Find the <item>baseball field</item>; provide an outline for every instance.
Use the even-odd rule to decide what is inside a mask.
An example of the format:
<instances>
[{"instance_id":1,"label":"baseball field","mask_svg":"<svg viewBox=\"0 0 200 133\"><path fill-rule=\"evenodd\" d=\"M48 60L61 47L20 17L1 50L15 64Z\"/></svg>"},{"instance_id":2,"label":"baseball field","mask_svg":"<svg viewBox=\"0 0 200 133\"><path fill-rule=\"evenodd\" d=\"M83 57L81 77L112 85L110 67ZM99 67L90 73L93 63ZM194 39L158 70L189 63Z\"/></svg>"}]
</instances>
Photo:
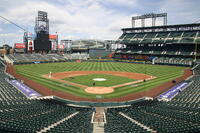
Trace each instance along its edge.
<instances>
[{"instance_id":1,"label":"baseball field","mask_svg":"<svg viewBox=\"0 0 200 133\"><path fill-rule=\"evenodd\" d=\"M75 62L67 62L63 63L54 63L38 64L18 65L14 66L17 73L27 78L52 90L56 90L69 93L77 96L89 98L96 98L98 94L102 98L114 98L137 92L142 92L147 91L175 78L179 77L183 74L185 67L167 66L156 65L142 64L122 63L114 62L83 62L79 63Z\"/></svg>"}]
</instances>

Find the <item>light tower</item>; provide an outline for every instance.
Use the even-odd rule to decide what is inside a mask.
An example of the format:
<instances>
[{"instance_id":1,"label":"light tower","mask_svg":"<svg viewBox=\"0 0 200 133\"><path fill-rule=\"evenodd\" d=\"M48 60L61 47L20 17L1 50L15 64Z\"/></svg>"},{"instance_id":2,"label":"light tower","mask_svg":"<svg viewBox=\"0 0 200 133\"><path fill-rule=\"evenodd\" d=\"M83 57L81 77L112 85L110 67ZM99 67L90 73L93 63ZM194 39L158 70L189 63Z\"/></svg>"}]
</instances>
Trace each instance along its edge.
<instances>
[{"instance_id":1,"label":"light tower","mask_svg":"<svg viewBox=\"0 0 200 133\"><path fill-rule=\"evenodd\" d=\"M158 13L160 14L148 13L150 14L146 14L139 16L132 17L132 28L135 28L135 21L137 20L141 20L141 27L145 27L145 19L151 18L152 20L152 26L156 26L156 18L161 17L163 18L163 25L167 25L167 13Z\"/></svg>"}]
</instances>

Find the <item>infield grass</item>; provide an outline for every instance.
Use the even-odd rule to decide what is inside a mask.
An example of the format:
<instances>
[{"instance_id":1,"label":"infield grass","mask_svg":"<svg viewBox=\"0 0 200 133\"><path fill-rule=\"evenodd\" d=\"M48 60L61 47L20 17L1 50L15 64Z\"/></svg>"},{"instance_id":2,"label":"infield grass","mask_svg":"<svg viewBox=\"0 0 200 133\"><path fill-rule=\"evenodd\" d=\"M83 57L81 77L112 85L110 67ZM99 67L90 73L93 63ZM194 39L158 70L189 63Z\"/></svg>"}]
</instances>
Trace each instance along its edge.
<instances>
[{"instance_id":1,"label":"infield grass","mask_svg":"<svg viewBox=\"0 0 200 133\"><path fill-rule=\"evenodd\" d=\"M90 87L94 85L92 84L95 83L95 86L101 86L108 87L116 85L125 83L135 81L134 79L126 78L127 77L116 76L104 74L89 74L91 75L86 75L71 77L66 78L62 79L65 80L76 83L88 86ZM107 80L104 81L96 81L92 80L95 78L103 78Z\"/></svg>"},{"instance_id":2,"label":"infield grass","mask_svg":"<svg viewBox=\"0 0 200 133\"><path fill-rule=\"evenodd\" d=\"M53 90L58 90L70 93L81 97L94 98L96 97L96 95L87 93L82 89L74 86L72 86L55 81L50 79L44 78L42 76L49 73L51 71L52 73L70 71L120 71L125 72L144 73L157 77L157 78L146 82L142 82L137 84L137 86L135 86L131 85L118 88L115 88L115 90L113 93L101 95L105 98L110 98L117 97L129 94L136 92L146 91L150 89L160 85L166 82L181 76L183 74L183 70L187 67L166 66L159 65L137 64L126 63L108 62L83 62L79 63L73 62L66 62L64 63L54 63L38 64L20 65L16 65L15 68L17 73L22 75L28 78ZM118 82L122 79L115 81Z\"/></svg>"}]
</instances>

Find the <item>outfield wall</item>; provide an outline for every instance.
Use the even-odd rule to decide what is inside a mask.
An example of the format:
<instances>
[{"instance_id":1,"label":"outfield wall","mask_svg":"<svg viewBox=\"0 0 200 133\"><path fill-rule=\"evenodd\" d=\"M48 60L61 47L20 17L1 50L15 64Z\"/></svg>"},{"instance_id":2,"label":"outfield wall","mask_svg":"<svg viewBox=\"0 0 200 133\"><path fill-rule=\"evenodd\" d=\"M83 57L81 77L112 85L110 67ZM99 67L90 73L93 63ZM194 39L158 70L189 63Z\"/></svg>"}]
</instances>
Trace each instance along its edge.
<instances>
[{"instance_id":1,"label":"outfield wall","mask_svg":"<svg viewBox=\"0 0 200 133\"><path fill-rule=\"evenodd\" d=\"M114 62L125 63L129 63L144 64L152 64L152 62L150 61L141 61L131 60L115 59L91 59L89 60L81 60L81 62ZM68 60L66 61L42 61L26 62L14 62L11 64L16 65L32 64L37 64L48 63L52 63L67 62L74 62L78 60ZM183 65L179 64L181 65L174 64L160 63L155 63L158 65L163 65L174 66L189 67L191 66L188 65Z\"/></svg>"}]
</instances>

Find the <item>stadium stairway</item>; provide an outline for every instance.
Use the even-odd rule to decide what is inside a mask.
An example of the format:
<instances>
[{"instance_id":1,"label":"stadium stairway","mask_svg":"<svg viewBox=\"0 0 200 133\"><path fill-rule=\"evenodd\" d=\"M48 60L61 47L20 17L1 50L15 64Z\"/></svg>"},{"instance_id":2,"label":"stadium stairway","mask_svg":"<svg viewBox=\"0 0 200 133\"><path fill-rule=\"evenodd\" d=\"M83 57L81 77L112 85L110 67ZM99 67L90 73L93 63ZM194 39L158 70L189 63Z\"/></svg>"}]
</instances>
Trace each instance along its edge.
<instances>
[{"instance_id":1,"label":"stadium stairway","mask_svg":"<svg viewBox=\"0 0 200 133\"><path fill-rule=\"evenodd\" d=\"M105 108L103 107L97 107L92 109L96 110L94 111L92 117L91 122L93 125L93 133L104 133L104 124L106 123L105 112L104 113Z\"/></svg>"}]
</instances>

